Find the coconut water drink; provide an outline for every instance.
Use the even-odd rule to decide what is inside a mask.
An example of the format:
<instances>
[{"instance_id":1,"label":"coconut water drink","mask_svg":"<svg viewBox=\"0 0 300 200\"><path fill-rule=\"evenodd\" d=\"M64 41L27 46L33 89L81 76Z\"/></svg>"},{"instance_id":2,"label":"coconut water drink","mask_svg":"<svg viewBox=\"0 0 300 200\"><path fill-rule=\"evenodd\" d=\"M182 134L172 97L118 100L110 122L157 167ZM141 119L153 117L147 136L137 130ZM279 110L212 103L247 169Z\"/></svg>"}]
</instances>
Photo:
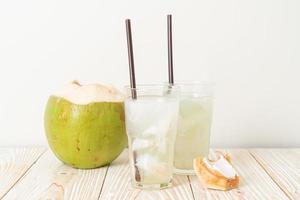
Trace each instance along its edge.
<instances>
[{"instance_id":1,"label":"coconut water drink","mask_svg":"<svg viewBox=\"0 0 300 200\"><path fill-rule=\"evenodd\" d=\"M133 187L143 188L160 189L171 186L173 169L174 147L176 132L179 104L178 99L164 96L138 96L138 99L125 99L125 106L126 125L129 147L129 154L131 170L131 176Z\"/></svg>"},{"instance_id":2,"label":"coconut water drink","mask_svg":"<svg viewBox=\"0 0 300 200\"><path fill-rule=\"evenodd\" d=\"M211 123L212 115L212 101L211 86L209 85L197 83L178 83L181 87L180 86L181 91L179 107L179 113L177 134L176 139L175 146L174 163L175 173L180 174L194 174L193 165L193 159L197 157L207 156L209 152L210 136Z\"/></svg>"},{"instance_id":3,"label":"coconut water drink","mask_svg":"<svg viewBox=\"0 0 300 200\"><path fill-rule=\"evenodd\" d=\"M191 170L193 167L193 159L198 156L207 156L209 152L210 133L211 119L211 97L207 97L193 98L183 98L180 102L180 107L178 125L178 131L176 139L175 148L175 153L174 164L176 169L181 170Z\"/></svg>"}]
</instances>

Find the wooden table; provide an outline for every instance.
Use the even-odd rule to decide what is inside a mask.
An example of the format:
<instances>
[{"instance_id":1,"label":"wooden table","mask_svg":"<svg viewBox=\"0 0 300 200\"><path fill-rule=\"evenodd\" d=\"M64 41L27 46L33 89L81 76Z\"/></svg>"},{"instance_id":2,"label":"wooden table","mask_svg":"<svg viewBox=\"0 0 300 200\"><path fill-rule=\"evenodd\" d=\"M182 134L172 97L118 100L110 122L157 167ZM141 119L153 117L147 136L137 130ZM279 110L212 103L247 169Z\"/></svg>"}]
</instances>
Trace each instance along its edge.
<instances>
[{"instance_id":1,"label":"wooden table","mask_svg":"<svg viewBox=\"0 0 300 200\"><path fill-rule=\"evenodd\" d=\"M135 189L131 188L130 182L127 149L109 166L92 170L77 170L63 164L55 158L51 151L45 148L0 148L0 199L12 200L17 199L27 200L38 199L85 199L89 200L98 199L108 200L113 199L137 199L144 200L151 199L155 200L164 199L176 199L180 200L189 199L254 199L264 200L265 199L300 199L300 149L236 149L228 150L232 156L233 164L241 178L240 188L225 192L221 191L209 190L202 187L196 176L175 176L173 188L157 191L148 191Z\"/></svg>"}]
</instances>

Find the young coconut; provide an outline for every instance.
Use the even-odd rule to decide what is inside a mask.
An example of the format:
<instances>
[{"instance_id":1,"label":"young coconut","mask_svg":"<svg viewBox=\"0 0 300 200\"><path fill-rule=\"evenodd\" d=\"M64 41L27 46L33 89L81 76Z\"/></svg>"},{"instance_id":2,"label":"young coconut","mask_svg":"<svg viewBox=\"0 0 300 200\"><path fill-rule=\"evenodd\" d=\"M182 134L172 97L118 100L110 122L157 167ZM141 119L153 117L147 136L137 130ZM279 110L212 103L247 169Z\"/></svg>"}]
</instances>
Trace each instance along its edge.
<instances>
[{"instance_id":1,"label":"young coconut","mask_svg":"<svg viewBox=\"0 0 300 200\"><path fill-rule=\"evenodd\" d=\"M98 84L84 85L80 85L77 81L73 81L63 90L54 95L50 96L47 104L44 119L45 130L49 145L56 156L63 162L76 168L94 168L103 166L112 162L123 150L127 145L127 138L125 130L123 96L119 91L112 87Z\"/></svg>"}]
</instances>

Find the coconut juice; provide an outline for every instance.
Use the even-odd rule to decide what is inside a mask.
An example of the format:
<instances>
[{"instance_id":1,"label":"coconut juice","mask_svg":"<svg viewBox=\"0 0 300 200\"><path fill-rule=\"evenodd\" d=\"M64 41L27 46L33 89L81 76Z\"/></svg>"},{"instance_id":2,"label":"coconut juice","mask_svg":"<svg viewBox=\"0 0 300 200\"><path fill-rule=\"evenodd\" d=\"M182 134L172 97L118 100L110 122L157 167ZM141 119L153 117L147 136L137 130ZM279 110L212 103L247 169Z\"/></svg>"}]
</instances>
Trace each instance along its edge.
<instances>
[{"instance_id":1,"label":"coconut juice","mask_svg":"<svg viewBox=\"0 0 300 200\"><path fill-rule=\"evenodd\" d=\"M193 174L193 158L201 156L207 156L209 151L210 135L211 120L212 110L212 97L210 96L195 97L191 96L183 96L180 101L179 108L179 114L177 135L175 145L175 151L174 160L175 172L182 174Z\"/></svg>"},{"instance_id":2,"label":"coconut juice","mask_svg":"<svg viewBox=\"0 0 300 200\"><path fill-rule=\"evenodd\" d=\"M139 187L144 187L157 185L157 188L161 188L169 186L172 178L173 168L174 143L176 135L176 131L178 112L178 100L168 100L167 98L151 97L140 97L135 100L125 100L126 127L129 140L129 146L130 164L132 172L132 178L134 186Z\"/></svg>"}]
</instances>

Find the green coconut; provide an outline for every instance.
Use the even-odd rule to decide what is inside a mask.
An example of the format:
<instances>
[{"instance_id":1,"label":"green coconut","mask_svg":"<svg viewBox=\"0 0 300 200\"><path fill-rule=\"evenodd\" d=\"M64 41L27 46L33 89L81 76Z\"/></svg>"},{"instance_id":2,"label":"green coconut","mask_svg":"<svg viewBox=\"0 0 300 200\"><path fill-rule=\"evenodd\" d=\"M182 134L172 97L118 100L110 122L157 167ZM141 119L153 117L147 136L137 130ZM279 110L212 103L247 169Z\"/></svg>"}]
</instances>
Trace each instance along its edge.
<instances>
[{"instance_id":1,"label":"green coconut","mask_svg":"<svg viewBox=\"0 0 300 200\"><path fill-rule=\"evenodd\" d=\"M56 156L63 162L76 168L95 168L107 165L113 161L123 150L127 145L127 138L125 130L124 113L124 104L119 95L114 88L100 85L92 85L82 86L76 82L72 82L70 86L63 92L57 95L50 96L47 104L44 118L46 135L50 147Z\"/></svg>"}]
</instances>

